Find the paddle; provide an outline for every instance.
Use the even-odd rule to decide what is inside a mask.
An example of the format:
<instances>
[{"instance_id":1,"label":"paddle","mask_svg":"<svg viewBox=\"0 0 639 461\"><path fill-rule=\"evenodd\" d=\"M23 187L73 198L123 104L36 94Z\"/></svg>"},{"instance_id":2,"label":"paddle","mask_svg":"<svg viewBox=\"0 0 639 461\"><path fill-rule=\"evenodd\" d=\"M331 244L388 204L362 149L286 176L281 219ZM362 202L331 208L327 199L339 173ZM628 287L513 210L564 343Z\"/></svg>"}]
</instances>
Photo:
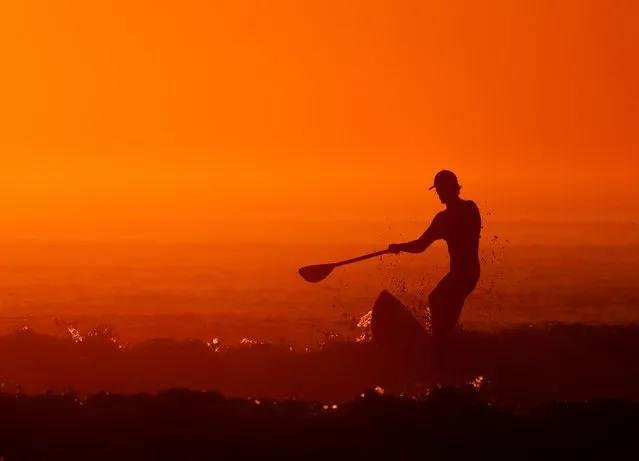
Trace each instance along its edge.
<instances>
[{"instance_id":1,"label":"paddle","mask_svg":"<svg viewBox=\"0 0 639 461\"><path fill-rule=\"evenodd\" d=\"M344 265L353 263L389 253L388 249L376 252L351 259L339 262L327 264L313 265L300 268L298 272L304 280L314 283L323 280L337 267Z\"/></svg>"}]
</instances>

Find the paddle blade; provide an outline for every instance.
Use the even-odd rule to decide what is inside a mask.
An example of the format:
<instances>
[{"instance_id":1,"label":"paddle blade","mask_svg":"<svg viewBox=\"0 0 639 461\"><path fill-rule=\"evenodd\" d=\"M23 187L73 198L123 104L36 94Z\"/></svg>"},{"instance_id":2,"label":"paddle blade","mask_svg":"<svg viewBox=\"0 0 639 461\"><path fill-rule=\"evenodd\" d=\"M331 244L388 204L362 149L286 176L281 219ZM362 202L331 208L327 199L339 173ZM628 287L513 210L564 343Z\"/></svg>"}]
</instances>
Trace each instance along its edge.
<instances>
[{"instance_id":1,"label":"paddle blade","mask_svg":"<svg viewBox=\"0 0 639 461\"><path fill-rule=\"evenodd\" d=\"M317 265L307 266L299 269L299 273L304 280L308 281L313 283L318 282L326 278L333 270L335 266L332 264L323 264L321 265Z\"/></svg>"}]
</instances>

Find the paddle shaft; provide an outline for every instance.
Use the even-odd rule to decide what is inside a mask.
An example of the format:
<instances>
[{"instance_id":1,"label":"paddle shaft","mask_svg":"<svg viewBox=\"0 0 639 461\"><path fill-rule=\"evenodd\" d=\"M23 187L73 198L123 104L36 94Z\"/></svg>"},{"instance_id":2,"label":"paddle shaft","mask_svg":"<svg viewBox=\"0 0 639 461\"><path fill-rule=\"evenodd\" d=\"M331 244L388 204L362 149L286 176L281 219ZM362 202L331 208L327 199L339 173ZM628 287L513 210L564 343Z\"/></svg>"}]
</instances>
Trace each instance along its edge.
<instances>
[{"instance_id":1,"label":"paddle shaft","mask_svg":"<svg viewBox=\"0 0 639 461\"><path fill-rule=\"evenodd\" d=\"M347 260L335 263L332 264L333 267L337 267L357 262L371 258L384 255L389 253L389 250L383 250L381 251L380 251L361 256Z\"/></svg>"}]
</instances>

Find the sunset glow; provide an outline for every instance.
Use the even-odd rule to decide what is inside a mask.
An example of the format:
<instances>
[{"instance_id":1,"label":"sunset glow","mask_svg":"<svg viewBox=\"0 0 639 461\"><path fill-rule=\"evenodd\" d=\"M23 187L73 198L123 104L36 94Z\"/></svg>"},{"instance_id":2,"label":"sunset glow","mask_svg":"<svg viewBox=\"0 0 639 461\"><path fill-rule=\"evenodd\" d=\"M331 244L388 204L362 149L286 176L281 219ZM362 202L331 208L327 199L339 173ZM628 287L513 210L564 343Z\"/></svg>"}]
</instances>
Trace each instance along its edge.
<instances>
[{"instance_id":1,"label":"sunset glow","mask_svg":"<svg viewBox=\"0 0 639 461\"><path fill-rule=\"evenodd\" d=\"M538 1L476 3L405 1L400 9L393 2L201 1L104 0L99 2L27 0L5 4L0 19L0 49L5 61L2 76L0 193L4 196L0 238L77 239L251 239L256 221L264 238L277 239L293 222L343 220L413 220L428 216L440 206L425 190L441 167L456 170L467 194L480 198L496 219L613 220L637 218L637 133L639 64L635 58L637 4L619 1L617 9L600 0ZM365 233L368 228L356 225L348 232ZM314 226L303 225L297 239ZM325 237L339 241L337 233Z\"/></svg>"}]
</instances>

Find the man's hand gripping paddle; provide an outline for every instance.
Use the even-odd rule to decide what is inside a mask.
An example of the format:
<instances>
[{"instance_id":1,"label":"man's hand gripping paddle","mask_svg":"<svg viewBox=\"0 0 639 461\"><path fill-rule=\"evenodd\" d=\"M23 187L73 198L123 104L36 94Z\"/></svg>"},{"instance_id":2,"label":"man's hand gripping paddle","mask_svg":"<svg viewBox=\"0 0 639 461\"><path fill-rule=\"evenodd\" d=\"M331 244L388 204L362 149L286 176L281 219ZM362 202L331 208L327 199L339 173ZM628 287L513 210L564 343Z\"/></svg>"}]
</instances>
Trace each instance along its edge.
<instances>
[{"instance_id":1,"label":"man's hand gripping paddle","mask_svg":"<svg viewBox=\"0 0 639 461\"><path fill-rule=\"evenodd\" d=\"M298 272L304 280L314 283L324 280L335 268L341 266L357 262L371 258L384 255L390 253L389 249L376 252L351 259L339 262L327 264L313 265L300 268Z\"/></svg>"}]
</instances>

